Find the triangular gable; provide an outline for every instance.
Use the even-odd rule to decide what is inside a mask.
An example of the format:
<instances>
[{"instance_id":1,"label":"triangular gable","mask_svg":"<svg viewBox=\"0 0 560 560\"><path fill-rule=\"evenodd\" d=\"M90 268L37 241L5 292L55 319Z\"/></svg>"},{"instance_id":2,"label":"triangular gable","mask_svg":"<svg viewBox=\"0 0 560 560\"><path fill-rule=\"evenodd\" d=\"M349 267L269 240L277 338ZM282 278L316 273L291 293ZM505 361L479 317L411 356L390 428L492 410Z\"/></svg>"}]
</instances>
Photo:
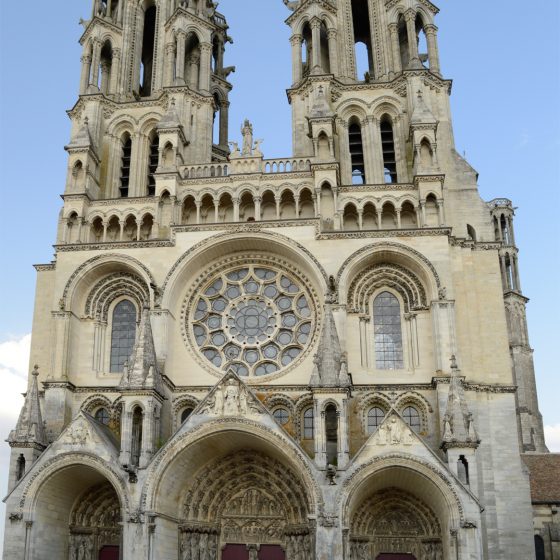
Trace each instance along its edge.
<instances>
[{"instance_id":1,"label":"triangular gable","mask_svg":"<svg viewBox=\"0 0 560 560\"><path fill-rule=\"evenodd\" d=\"M253 392L234 371L230 370L222 378L199 404L192 413L189 418L195 416L236 417L251 417L263 415L270 416L270 413Z\"/></svg>"}]
</instances>

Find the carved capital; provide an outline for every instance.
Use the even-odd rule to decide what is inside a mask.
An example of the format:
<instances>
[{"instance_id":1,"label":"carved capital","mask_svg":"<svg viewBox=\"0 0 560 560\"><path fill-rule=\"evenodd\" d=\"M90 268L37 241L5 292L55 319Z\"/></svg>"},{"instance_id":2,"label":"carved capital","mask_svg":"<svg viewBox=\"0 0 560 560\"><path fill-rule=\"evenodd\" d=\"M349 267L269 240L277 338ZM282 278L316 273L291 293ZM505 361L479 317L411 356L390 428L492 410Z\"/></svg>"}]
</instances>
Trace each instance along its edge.
<instances>
[{"instance_id":1,"label":"carved capital","mask_svg":"<svg viewBox=\"0 0 560 560\"><path fill-rule=\"evenodd\" d=\"M295 34L290 38L290 42L292 46L297 46L302 44L303 40L303 39L302 35L298 34Z\"/></svg>"}]
</instances>

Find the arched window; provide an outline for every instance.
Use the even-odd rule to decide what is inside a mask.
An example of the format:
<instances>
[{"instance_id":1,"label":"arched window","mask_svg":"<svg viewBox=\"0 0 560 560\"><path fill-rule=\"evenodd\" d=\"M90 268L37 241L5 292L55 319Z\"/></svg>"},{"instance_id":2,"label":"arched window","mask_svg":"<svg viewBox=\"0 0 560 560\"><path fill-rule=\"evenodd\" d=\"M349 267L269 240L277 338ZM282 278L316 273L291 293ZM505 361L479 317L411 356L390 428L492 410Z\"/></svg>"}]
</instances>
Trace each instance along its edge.
<instances>
[{"instance_id":1,"label":"arched window","mask_svg":"<svg viewBox=\"0 0 560 560\"><path fill-rule=\"evenodd\" d=\"M303 439L314 439L314 417L313 408L307 408L303 414Z\"/></svg>"},{"instance_id":2,"label":"arched window","mask_svg":"<svg viewBox=\"0 0 560 560\"><path fill-rule=\"evenodd\" d=\"M361 127L359 123L355 121L350 123L348 131L352 171L352 184L366 184L364 152Z\"/></svg>"},{"instance_id":3,"label":"arched window","mask_svg":"<svg viewBox=\"0 0 560 560\"><path fill-rule=\"evenodd\" d=\"M25 474L26 465L26 461L24 455L22 454L21 453L17 460L16 469L16 481L18 481L22 479Z\"/></svg>"},{"instance_id":4,"label":"arched window","mask_svg":"<svg viewBox=\"0 0 560 560\"><path fill-rule=\"evenodd\" d=\"M110 421L110 415L106 408L102 407L97 410L94 415L96 420L101 423L105 425L108 425Z\"/></svg>"},{"instance_id":5,"label":"arched window","mask_svg":"<svg viewBox=\"0 0 560 560\"><path fill-rule=\"evenodd\" d=\"M279 408L275 410L274 409L273 415L276 420L279 424L283 426L287 424L289 420L289 411L284 408Z\"/></svg>"},{"instance_id":6,"label":"arched window","mask_svg":"<svg viewBox=\"0 0 560 560\"><path fill-rule=\"evenodd\" d=\"M410 53L409 46L408 33L405 19L403 15L400 15L398 23L398 27L399 43L402 69L407 69L409 65L410 59Z\"/></svg>"},{"instance_id":7,"label":"arched window","mask_svg":"<svg viewBox=\"0 0 560 560\"><path fill-rule=\"evenodd\" d=\"M543 538L539 535L535 535L534 538L536 560L544 560L546 559L545 550L545 544Z\"/></svg>"},{"instance_id":8,"label":"arched window","mask_svg":"<svg viewBox=\"0 0 560 560\"><path fill-rule=\"evenodd\" d=\"M154 174L156 173L159 163L159 136L154 132L150 138L150 150L148 166L148 196L155 196L156 188L156 183Z\"/></svg>"},{"instance_id":9,"label":"arched window","mask_svg":"<svg viewBox=\"0 0 560 560\"><path fill-rule=\"evenodd\" d=\"M313 49L312 32L309 23L306 23L302 31L303 44L302 53L302 74L305 78L310 72L313 61Z\"/></svg>"},{"instance_id":10,"label":"arched window","mask_svg":"<svg viewBox=\"0 0 560 560\"><path fill-rule=\"evenodd\" d=\"M385 183L398 183L396 156L393 126L389 117L385 116L381 121L380 125L382 149L384 168Z\"/></svg>"},{"instance_id":11,"label":"arched window","mask_svg":"<svg viewBox=\"0 0 560 560\"><path fill-rule=\"evenodd\" d=\"M369 434L375 432L379 427L383 421L385 414L384 410L378 407L373 407L368 411L367 420L367 430Z\"/></svg>"},{"instance_id":12,"label":"arched window","mask_svg":"<svg viewBox=\"0 0 560 560\"><path fill-rule=\"evenodd\" d=\"M404 364L402 334L401 323L401 313L399 301L391 292L382 292L375 298L373 306L374 334L375 347L376 369L387 370L404 369Z\"/></svg>"},{"instance_id":13,"label":"arched window","mask_svg":"<svg viewBox=\"0 0 560 560\"><path fill-rule=\"evenodd\" d=\"M189 417L192 413L194 409L192 407L188 407L184 409L181 414L181 424L185 422Z\"/></svg>"},{"instance_id":14,"label":"arched window","mask_svg":"<svg viewBox=\"0 0 560 560\"><path fill-rule=\"evenodd\" d=\"M415 407L411 406L406 406L403 411L402 414L403 417L408 426L415 431L418 431L421 427L421 421L420 416L418 411Z\"/></svg>"},{"instance_id":15,"label":"arched window","mask_svg":"<svg viewBox=\"0 0 560 560\"><path fill-rule=\"evenodd\" d=\"M143 412L141 408L138 406L133 410L132 425L131 456L131 464L138 467L140 458L142 445L142 434Z\"/></svg>"},{"instance_id":16,"label":"arched window","mask_svg":"<svg viewBox=\"0 0 560 560\"><path fill-rule=\"evenodd\" d=\"M113 54L112 47L110 41L106 41L101 50L100 57L101 81L101 85L100 89L102 93L106 94L111 93L110 88L111 83L112 67Z\"/></svg>"},{"instance_id":17,"label":"arched window","mask_svg":"<svg viewBox=\"0 0 560 560\"><path fill-rule=\"evenodd\" d=\"M157 9L154 4L145 11L142 45L141 65L139 91L141 97L149 97L151 94L153 72L154 50L155 43L156 21Z\"/></svg>"},{"instance_id":18,"label":"arched window","mask_svg":"<svg viewBox=\"0 0 560 560\"><path fill-rule=\"evenodd\" d=\"M430 63L429 58L428 50L427 41L426 35L424 29L424 24L419 13L416 18L415 24L415 28L418 44L418 49L419 57L420 61L424 67L428 68Z\"/></svg>"},{"instance_id":19,"label":"arched window","mask_svg":"<svg viewBox=\"0 0 560 560\"><path fill-rule=\"evenodd\" d=\"M325 410L325 428L326 446L327 464L333 465L337 465L338 453L338 414L336 406L330 403Z\"/></svg>"},{"instance_id":20,"label":"arched window","mask_svg":"<svg viewBox=\"0 0 560 560\"><path fill-rule=\"evenodd\" d=\"M110 371L115 373L123 371L124 365L129 359L135 342L137 314L134 304L128 300L123 300L115 306L112 318L111 354L110 363Z\"/></svg>"},{"instance_id":21,"label":"arched window","mask_svg":"<svg viewBox=\"0 0 560 560\"><path fill-rule=\"evenodd\" d=\"M128 133L122 138L122 153L121 164L120 185L119 189L121 198L125 198L129 196L130 173L131 167L132 139Z\"/></svg>"},{"instance_id":22,"label":"arched window","mask_svg":"<svg viewBox=\"0 0 560 560\"><path fill-rule=\"evenodd\" d=\"M368 0L352 0L352 9L354 36L357 77L360 81L366 79L366 73L373 77L374 72L372 38L369 13Z\"/></svg>"},{"instance_id":23,"label":"arched window","mask_svg":"<svg viewBox=\"0 0 560 560\"><path fill-rule=\"evenodd\" d=\"M464 484L469 485L469 465L467 460L464 455L461 455L458 460L457 465L458 479Z\"/></svg>"}]
</instances>

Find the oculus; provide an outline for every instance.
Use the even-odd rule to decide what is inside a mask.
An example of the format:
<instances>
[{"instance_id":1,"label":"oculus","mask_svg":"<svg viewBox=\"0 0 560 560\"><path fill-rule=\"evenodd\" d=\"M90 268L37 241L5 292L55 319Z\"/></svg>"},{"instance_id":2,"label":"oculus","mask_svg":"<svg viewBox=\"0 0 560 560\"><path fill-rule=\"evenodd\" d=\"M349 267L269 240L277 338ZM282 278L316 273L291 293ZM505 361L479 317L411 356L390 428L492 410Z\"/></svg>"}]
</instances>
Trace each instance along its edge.
<instances>
[{"instance_id":1,"label":"oculus","mask_svg":"<svg viewBox=\"0 0 560 560\"><path fill-rule=\"evenodd\" d=\"M254 264L228 269L216 275L202 287L201 293L195 300L191 322L192 334L197 348L206 361L216 368L225 371L233 370L240 377L257 377L273 374L289 366L301 357L313 337L315 324L311 295L301 281L288 272L264 265Z\"/></svg>"}]
</instances>

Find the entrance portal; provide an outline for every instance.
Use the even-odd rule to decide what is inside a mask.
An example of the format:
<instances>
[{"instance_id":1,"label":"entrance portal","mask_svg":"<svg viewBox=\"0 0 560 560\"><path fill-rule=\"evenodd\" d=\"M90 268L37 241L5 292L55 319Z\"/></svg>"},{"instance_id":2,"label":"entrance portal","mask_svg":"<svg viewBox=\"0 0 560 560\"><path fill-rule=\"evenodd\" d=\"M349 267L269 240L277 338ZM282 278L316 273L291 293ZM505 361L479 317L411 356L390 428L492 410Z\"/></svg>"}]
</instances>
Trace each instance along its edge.
<instances>
[{"instance_id":1,"label":"entrance portal","mask_svg":"<svg viewBox=\"0 0 560 560\"><path fill-rule=\"evenodd\" d=\"M101 549L99 556L99 560L119 560L119 553L120 551L118 546L106 546Z\"/></svg>"},{"instance_id":2,"label":"entrance portal","mask_svg":"<svg viewBox=\"0 0 560 560\"><path fill-rule=\"evenodd\" d=\"M260 545L256 551L257 546L253 545L251 546L252 550L250 551L248 546L236 544L229 544L224 547L222 554L222 560L286 560L286 556L284 551L281 546L275 545ZM251 558L251 551L254 557L255 552L257 552L257 557Z\"/></svg>"}]
</instances>

